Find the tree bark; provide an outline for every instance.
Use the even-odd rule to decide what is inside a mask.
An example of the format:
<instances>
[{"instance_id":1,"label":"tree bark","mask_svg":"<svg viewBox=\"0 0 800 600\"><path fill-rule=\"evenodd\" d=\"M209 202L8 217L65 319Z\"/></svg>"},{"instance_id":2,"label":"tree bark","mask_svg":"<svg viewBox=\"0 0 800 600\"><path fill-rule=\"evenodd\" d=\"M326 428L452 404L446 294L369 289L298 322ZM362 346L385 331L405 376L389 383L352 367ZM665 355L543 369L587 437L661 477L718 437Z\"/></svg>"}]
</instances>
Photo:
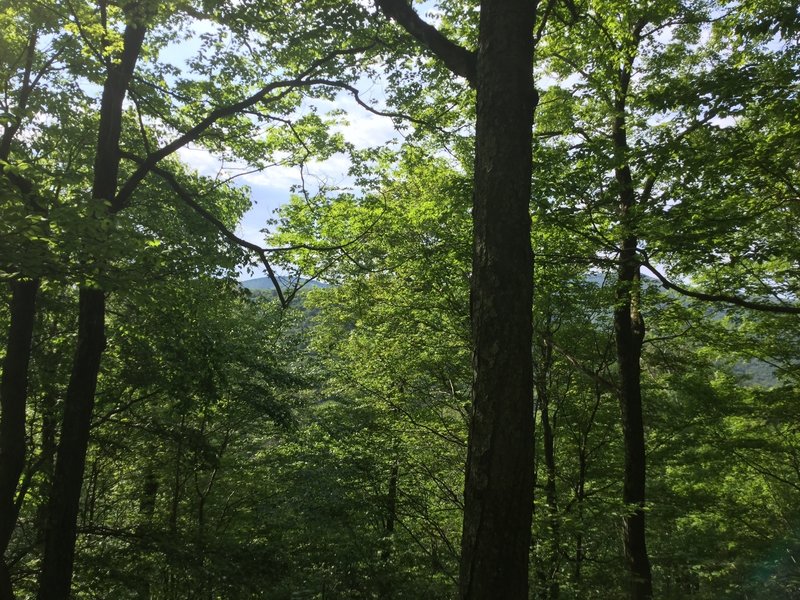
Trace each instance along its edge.
<instances>
[{"instance_id":1,"label":"tree bark","mask_svg":"<svg viewBox=\"0 0 800 600\"><path fill-rule=\"evenodd\" d=\"M652 598L651 570L645 542L645 485L646 475L645 448L640 373L640 359L644 328L643 323L625 287L626 282L633 286L638 286L638 269L622 263L619 270L618 306L614 313L620 389L619 393L624 443L624 473L623 500L629 511L623 518L623 536L625 555L630 577L630 597L635 600ZM625 247L629 250L632 238L627 238Z\"/></svg>"},{"instance_id":2,"label":"tree bark","mask_svg":"<svg viewBox=\"0 0 800 600\"><path fill-rule=\"evenodd\" d=\"M465 503L459 588L460 599L526 599L528 595L528 565L533 497L534 421L532 367L532 321L533 259L531 247L529 206L531 193L533 112L538 100L532 80L535 4L527 0L483 1L481 8L476 87L477 97L476 146L473 209L473 268L471 284L471 307L473 346L473 390L465 489Z\"/></svg>"},{"instance_id":3,"label":"tree bark","mask_svg":"<svg viewBox=\"0 0 800 600\"><path fill-rule=\"evenodd\" d=\"M25 461L25 425L29 366L35 317L35 303L39 285L38 279L11 282L12 296L10 307L10 324L0 386L0 554L3 558L0 567L0 600L12 600L13 595L9 572L5 562L4 555L10 541L17 519L16 491Z\"/></svg>"},{"instance_id":4,"label":"tree bark","mask_svg":"<svg viewBox=\"0 0 800 600\"><path fill-rule=\"evenodd\" d=\"M67 391L51 496L48 505L48 520L38 596L39 600L66 600L70 594L76 537L76 526L95 394L101 358L105 345L105 292L97 287L83 286L79 294L79 314L77 347ZM124 31L121 61L109 66L101 100L99 132L94 167L92 198L112 204L117 190L120 155L119 144L122 120L123 101L143 43L145 28L135 22L129 22ZM104 267L99 256L94 265L98 271Z\"/></svg>"},{"instance_id":5,"label":"tree bark","mask_svg":"<svg viewBox=\"0 0 800 600\"><path fill-rule=\"evenodd\" d=\"M599 382L595 382L594 393L594 403L590 417L581 431L578 450L578 478L575 489L575 495L577 522L578 526L575 541L575 559L574 574L578 592L582 592L582 568L585 557L584 538L583 534L584 526L584 504L586 497L586 486L588 466L588 459L590 454L589 439L602 398L604 388ZM598 375L601 369L597 369Z\"/></svg>"},{"instance_id":6,"label":"tree bark","mask_svg":"<svg viewBox=\"0 0 800 600\"><path fill-rule=\"evenodd\" d=\"M38 599L43 600L68 599L70 591L79 505L96 386L102 352L105 344L104 318L105 296L102 290L85 288L80 290L78 343L66 396L53 483L47 509L48 522L45 533L45 542Z\"/></svg>"},{"instance_id":7,"label":"tree bark","mask_svg":"<svg viewBox=\"0 0 800 600\"><path fill-rule=\"evenodd\" d=\"M487 0L481 3L478 55L449 42L438 30L423 23L404 0L376 0L377 5L456 74L466 78L477 92L476 146L473 209L473 269L471 283L471 306L473 349L472 415L469 436L459 588L460 599L526 599L528 591L528 561L533 503L534 455L534 427L532 361L533 254L531 249L529 204L531 191L533 115L538 99L532 80L536 2L528 0Z\"/></svg>"},{"instance_id":8,"label":"tree bark","mask_svg":"<svg viewBox=\"0 0 800 600\"><path fill-rule=\"evenodd\" d=\"M636 199L630 166L627 161L629 151L626 128L626 97L630 82L630 70L623 68L620 72L620 87L617 95L612 133L615 156L615 169L619 198L619 211L623 234L619 257L614 320L619 378L619 394L624 446L624 471L623 500L629 510L623 518L623 537L625 557L629 573L629 597L634 600L652 598L652 574L645 541L645 483L646 477L645 444L641 388L641 372L640 361L645 331L645 325L639 308L640 266L637 255L638 240L634 213Z\"/></svg>"},{"instance_id":9,"label":"tree bark","mask_svg":"<svg viewBox=\"0 0 800 600\"><path fill-rule=\"evenodd\" d=\"M46 500L51 498L57 445L58 410L56 404L56 389L45 389L41 403L41 428L40 469L41 477L38 487L38 497L42 500L38 507L35 520L36 538L41 546L42 553L47 523L48 504ZM57 369L53 369L53 378ZM51 360L57 360L54 356Z\"/></svg>"}]
</instances>

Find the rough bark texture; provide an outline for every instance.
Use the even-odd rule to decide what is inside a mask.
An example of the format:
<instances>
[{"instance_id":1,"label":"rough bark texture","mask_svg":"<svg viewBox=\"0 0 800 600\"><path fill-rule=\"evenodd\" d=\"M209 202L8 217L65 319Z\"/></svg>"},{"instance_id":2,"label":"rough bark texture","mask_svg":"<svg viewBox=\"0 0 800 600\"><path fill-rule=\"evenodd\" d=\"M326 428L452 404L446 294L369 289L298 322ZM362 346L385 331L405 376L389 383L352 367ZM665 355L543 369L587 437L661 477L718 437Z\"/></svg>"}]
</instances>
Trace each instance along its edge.
<instances>
[{"instance_id":1,"label":"rough bark texture","mask_svg":"<svg viewBox=\"0 0 800 600\"><path fill-rule=\"evenodd\" d=\"M51 496L48 505L48 520L38 596L39 600L66 600L70 594L76 537L76 527L95 393L101 358L105 345L105 294L101 288L82 287L79 296L79 315L77 347L67 392ZM122 119L122 107L130 79L141 49L145 32L142 26L133 23L126 25L121 62L110 65L102 96L99 131L94 168L93 198L112 202L117 191L120 156L119 143ZM98 260L97 268L102 269L102 262Z\"/></svg>"},{"instance_id":2,"label":"rough bark texture","mask_svg":"<svg viewBox=\"0 0 800 600\"><path fill-rule=\"evenodd\" d=\"M531 150L533 115L537 100L532 78L536 1L524 0L488 0L481 3L478 56L448 41L440 32L423 23L405 0L375 0L378 6L455 73L466 78L477 91L476 149L473 214L474 233L471 305L473 343L473 406L469 437L459 594L462 599L526 599L528 591L528 560L533 499L534 459L534 429L532 367L532 315L533 259L530 241Z\"/></svg>"},{"instance_id":3,"label":"rough bark texture","mask_svg":"<svg viewBox=\"0 0 800 600\"><path fill-rule=\"evenodd\" d=\"M473 346L473 402L465 490L465 506L459 588L461 599L526 599L528 595L528 566L533 495L533 439L532 324L533 260L530 239L531 150L533 114L537 99L532 80L535 3L525 0L482 2L481 9L476 88L477 92L476 147L473 214L474 234L471 303Z\"/></svg>"},{"instance_id":4,"label":"rough bark texture","mask_svg":"<svg viewBox=\"0 0 800 600\"><path fill-rule=\"evenodd\" d=\"M635 218L633 214L636 198L630 167L626 161L629 152L626 129L626 96L630 81L630 71L623 69L620 73L620 90L617 96L612 134L615 152L615 173L618 187L620 219L624 236L620 247L616 300L614 319L619 377L619 391L624 447L624 475L623 500L629 508L623 520L623 532L624 550L630 578L629 589L630 599L639 600L652 598L652 574L645 541L645 485L646 473L640 361L645 331L644 321L639 310L639 290L640 264L637 257L638 238L635 233Z\"/></svg>"},{"instance_id":5,"label":"rough bark texture","mask_svg":"<svg viewBox=\"0 0 800 600\"><path fill-rule=\"evenodd\" d=\"M17 488L25 460L25 422L29 364L35 317L35 302L39 284L38 280L11 282L12 296L10 307L10 324L0 386L0 556L4 555L10 541L16 522L18 510L15 501ZM0 600L9 600L14 598L9 573L4 557L0 563Z\"/></svg>"}]
</instances>

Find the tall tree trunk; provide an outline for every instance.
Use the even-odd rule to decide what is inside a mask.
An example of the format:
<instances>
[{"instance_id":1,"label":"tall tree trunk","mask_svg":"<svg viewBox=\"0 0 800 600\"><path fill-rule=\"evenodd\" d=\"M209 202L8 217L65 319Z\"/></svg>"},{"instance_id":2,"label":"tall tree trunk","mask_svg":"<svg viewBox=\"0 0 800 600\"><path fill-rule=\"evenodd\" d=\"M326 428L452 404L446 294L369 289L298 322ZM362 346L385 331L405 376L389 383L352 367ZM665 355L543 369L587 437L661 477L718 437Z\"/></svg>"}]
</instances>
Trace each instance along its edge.
<instances>
[{"instance_id":1,"label":"tall tree trunk","mask_svg":"<svg viewBox=\"0 0 800 600\"><path fill-rule=\"evenodd\" d=\"M0 567L0 600L13 600L10 574L6 565L4 555L10 541L17 519L16 491L25 461L25 422L29 366L35 317L35 302L39 284L38 279L24 281L11 282L12 296L10 307L10 324L0 386L0 556L3 556Z\"/></svg>"},{"instance_id":2,"label":"tall tree trunk","mask_svg":"<svg viewBox=\"0 0 800 600\"><path fill-rule=\"evenodd\" d=\"M14 598L9 572L5 559L5 554L16 524L18 509L15 502L16 491L25 462L25 426L29 364L35 317L35 303L39 285L38 278L11 282L10 324L0 386L0 600L10 600ZM4 129L0 142L0 160L7 161L10 157L12 143L22 124L34 85L32 81L34 59L39 32L34 28L29 36L25 54L25 63L22 82L17 98L14 119ZM24 194L30 194L33 185L19 177L15 182Z\"/></svg>"},{"instance_id":3,"label":"tall tree trunk","mask_svg":"<svg viewBox=\"0 0 800 600\"><path fill-rule=\"evenodd\" d=\"M476 88L477 96L476 147L473 210L473 266L471 286L471 305L473 348L473 391L465 490L465 504L459 586L461 599L526 599L528 594L528 567L533 495L534 424L532 366L532 321L533 259L531 247L529 206L531 193L533 113L537 102L532 76L533 62L533 29L537 4L528 0L487 0L481 6Z\"/></svg>"},{"instance_id":4,"label":"tall tree trunk","mask_svg":"<svg viewBox=\"0 0 800 600\"><path fill-rule=\"evenodd\" d=\"M544 576L542 596L554 600L559 597L560 591L558 576L560 542L559 537L559 522L557 500L556 477L556 470L554 446L553 419L551 415L549 380L553 361L552 333L549 329L549 319L546 328L542 333L539 345L539 354L536 366L535 383L537 402L541 415L541 419L546 475L545 491L547 510L547 519L549 523L549 565L540 565L540 571Z\"/></svg>"},{"instance_id":5,"label":"tall tree trunk","mask_svg":"<svg viewBox=\"0 0 800 600\"><path fill-rule=\"evenodd\" d=\"M57 446L56 432L57 434L58 416L56 390L52 388L44 390L41 403L41 429L40 468L41 478L39 483L37 496L42 500L38 507L35 520L36 538L39 543L43 545L48 519L48 504L46 500L51 497ZM52 375L55 376L55 368ZM43 552L43 546L39 550Z\"/></svg>"},{"instance_id":6,"label":"tall tree trunk","mask_svg":"<svg viewBox=\"0 0 800 600\"><path fill-rule=\"evenodd\" d=\"M38 596L39 600L66 600L70 594L76 536L76 527L95 393L101 358L105 345L105 294L102 289L85 286L80 289L78 334L77 347L67 391L53 485L48 510L48 520ZM98 139L94 167L92 198L111 203L116 194L120 159L119 143L121 130L123 101L143 43L145 28L134 20L125 27L121 60L109 66L102 96ZM96 265L98 270L104 268L99 258Z\"/></svg>"},{"instance_id":7,"label":"tall tree trunk","mask_svg":"<svg viewBox=\"0 0 800 600\"><path fill-rule=\"evenodd\" d=\"M395 529L395 525L397 518L398 485L399 471L399 462L396 458L391 466L386 502L386 509L384 535L387 541L383 556L384 561L388 561L391 556L393 545L393 541L392 537Z\"/></svg>"},{"instance_id":8,"label":"tall tree trunk","mask_svg":"<svg viewBox=\"0 0 800 600\"><path fill-rule=\"evenodd\" d=\"M79 309L79 326L77 348L66 396L53 483L47 511L48 521L45 533L45 543L38 599L43 600L67 599L70 591L76 534L77 518L98 372L105 343L104 320L105 295L102 290L85 288L80 290Z\"/></svg>"},{"instance_id":9,"label":"tall tree trunk","mask_svg":"<svg viewBox=\"0 0 800 600\"><path fill-rule=\"evenodd\" d=\"M594 389L594 403L590 417L581 432L578 450L578 478L575 489L576 512L578 525L575 540L575 561L574 574L578 592L582 592L582 568L585 557L584 538L583 534L584 526L584 504L586 496L586 485L589 453L590 455L589 438L602 399L603 387L596 381ZM598 376L602 367L596 371Z\"/></svg>"},{"instance_id":10,"label":"tall tree trunk","mask_svg":"<svg viewBox=\"0 0 800 600\"><path fill-rule=\"evenodd\" d=\"M139 505L139 512L142 519L142 525L148 527L152 525L157 500L157 496L160 485L158 476L156 470L155 464L152 463L147 465L144 474Z\"/></svg>"},{"instance_id":11,"label":"tall tree trunk","mask_svg":"<svg viewBox=\"0 0 800 600\"><path fill-rule=\"evenodd\" d=\"M174 473L172 483L172 494L170 506L170 512L168 520L168 531L175 536L178 530L178 520L182 490L183 473L182 472L182 463L184 451L183 445L186 434L185 421L185 415L182 414L179 429L178 442L176 446L174 469Z\"/></svg>"},{"instance_id":12,"label":"tall tree trunk","mask_svg":"<svg viewBox=\"0 0 800 600\"><path fill-rule=\"evenodd\" d=\"M395 458L390 469L387 491L385 501L384 527L381 554L382 561L388 565L391 558L394 546L393 536L397 520L398 487L399 473L399 460ZM393 567L389 566L386 570L382 572L379 581L379 594L382 599L389 600L394 597L394 583L389 575ZM435 546L432 552L435 565Z\"/></svg>"},{"instance_id":13,"label":"tall tree trunk","mask_svg":"<svg viewBox=\"0 0 800 600\"><path fill-rule=\"evenodd\" d=\"M652 574L645 541L645 485L646 473L640 361L645 331L645 325L639 308L640 268L637 256L638 242L634 211L636 200L631 171L628 161L629 151L626 128L626 97L630 82L630 68L620 70L620 84L616 99L612 136L615 154L615 174L618 186L620 219L623 235L620 248L614 320L619 378L619 391L624 447L624 473L623 500L628 510L623 519L623 533L624 549L629 575L629 596L634 600L652 598Z\"/></svg>"},{"instance_id":14,"label":"tall tree trunk","mask_svg":"<svg viewBox=\"0 0 800 600\"><path fill-rule=\"evenodd\" d=\"M583 535L583 527L586 473L587 467L587 455L585 447L582 446L579 450L579 464L578 481L576 487L576 499L577 531L575 537L575 556L574 573L575 581L578 591L581 592L582 582L582 569L585 553Z\"/></svg>"}]
</instances>

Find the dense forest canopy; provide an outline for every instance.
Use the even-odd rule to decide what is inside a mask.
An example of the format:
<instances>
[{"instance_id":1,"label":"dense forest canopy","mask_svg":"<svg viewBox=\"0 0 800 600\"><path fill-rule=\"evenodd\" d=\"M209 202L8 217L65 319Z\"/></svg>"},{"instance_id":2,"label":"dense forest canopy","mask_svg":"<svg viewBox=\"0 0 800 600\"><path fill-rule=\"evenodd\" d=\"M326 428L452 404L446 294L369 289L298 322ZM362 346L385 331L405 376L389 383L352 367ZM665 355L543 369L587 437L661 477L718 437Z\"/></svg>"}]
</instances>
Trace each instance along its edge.
<instances>
[{"instance_id":1,"label":"dense forest canopy","mask_svg":"<svg viewBox=\"0 0 800 600\"><path fill-rule=\"evenodd\" d=\"M0 0L0 333L0 598L321 599L791 598L800 595L800 12L790 0L445 0L435 1L229 0ZM241 232L255 198L236 174L272 175L291 168L299 177L259 240ZM363 113L392 123L398 139L355 143L347 134ZM311 166L346 163L336 183L315 179ZM215 171L186 159L200 151ZM241 283L242 274L262 271L265 279Z\"/></svg>"}]
</instances>

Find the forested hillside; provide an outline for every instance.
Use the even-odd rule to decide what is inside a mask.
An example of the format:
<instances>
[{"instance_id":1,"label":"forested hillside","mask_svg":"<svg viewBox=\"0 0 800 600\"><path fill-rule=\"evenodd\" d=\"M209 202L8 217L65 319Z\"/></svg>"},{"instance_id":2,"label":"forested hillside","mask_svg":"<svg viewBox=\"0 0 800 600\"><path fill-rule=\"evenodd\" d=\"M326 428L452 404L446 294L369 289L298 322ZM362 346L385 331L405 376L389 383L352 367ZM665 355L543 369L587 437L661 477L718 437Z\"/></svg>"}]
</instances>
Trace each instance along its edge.
<instances>
[{"instance_id":1,"label":"forested hillside","mask_svg":"<svg viewBox=\"0 0 800 600\"><path fill-rule=\"evenodd\" d=\"M791 0L438 0L298 0L0 0L0 565L0 600L136 599L617 599L774 599L800 597L800 11ZM274 218L253 222L266 180L282 193ZM392 124L395 140L378 136L374 123Z\"/></svg>"}]
</instances>

